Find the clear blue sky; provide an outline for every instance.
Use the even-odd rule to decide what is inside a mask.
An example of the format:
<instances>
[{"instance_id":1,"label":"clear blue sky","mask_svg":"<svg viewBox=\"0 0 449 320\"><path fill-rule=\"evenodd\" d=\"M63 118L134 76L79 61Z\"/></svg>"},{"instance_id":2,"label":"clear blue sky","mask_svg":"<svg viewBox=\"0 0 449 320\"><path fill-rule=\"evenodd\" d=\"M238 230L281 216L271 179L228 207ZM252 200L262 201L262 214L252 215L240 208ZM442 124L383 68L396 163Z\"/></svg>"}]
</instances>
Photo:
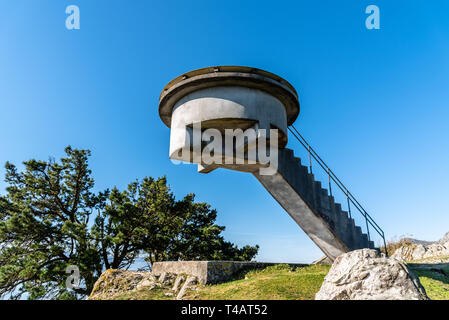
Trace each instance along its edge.
<instances>
[{"instance_id":1,"label":"clear blue sky","mask_svg":"<svg viewBox=\"0 0 449 320\"><path fill-rule=\"evenodd\" d=\"M65 146L92 149L91 162L97 191L115 186L122 188L138 177L166 175L177 197L193 191L199 201L206 201L219 211L218 223L227 226L225 237L241 245L248 243L261 245L259 261L309 262L323 255L276 202L251 175L222 170L206 175L198 174L192 165L173 165L168 158L169 130L160 120L158 114L158 97L163 86L174 77L191 70L212 65L243 65L264 69L284 77L299 91L302 111L295 125L311 143L385 230L388 240L406 234L433 241L449 230L449 18L449 2L445 0L421 1L193 1L18 0L0 2L0 176L4 176L3 164L8 160L18 164L30 158L61 157ZM72 4L80 6L81 29L69 31L65 27L65 7ZM367 30L365 9L371 3L380 7L381 30ZM291 139L290 147L301 150ZM0 191L4 192L5 183L0 181Z\"/></svg>"}]
</instances>

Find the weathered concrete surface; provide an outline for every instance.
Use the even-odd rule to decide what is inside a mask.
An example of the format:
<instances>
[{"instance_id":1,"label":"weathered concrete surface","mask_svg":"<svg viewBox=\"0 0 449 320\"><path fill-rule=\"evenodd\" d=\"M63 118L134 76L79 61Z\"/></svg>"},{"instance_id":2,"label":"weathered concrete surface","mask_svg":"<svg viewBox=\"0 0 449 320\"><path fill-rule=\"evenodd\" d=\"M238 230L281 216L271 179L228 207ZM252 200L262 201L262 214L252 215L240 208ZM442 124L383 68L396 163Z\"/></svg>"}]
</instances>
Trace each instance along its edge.
<instances>
[{"instance_id":1,"label":"weathered concrete surface","mask_svg":"<svg viewBox=\"0 0 449 320\"><path fill-rule=\"evenodd\" d=\"M253 262L225 261L167 261L163 262L156 262L153 266L152 273L157 276L164 273L168 273L182 275L188 275L195 276L200 284L214 284L229 281L237 272L245 270L256 269L261 269L269 266L279 264L277 263ZM305 266L305 264L288 264L294 267L300 267Z\"/></svg>"},{"instance_id":2,"label":"weathered concrete surface","mask_svg":"<svg viewBox=\"0 0 449 320\"><path fill-rule=\"evenodd\" d=\"M406 264L399 260L392 258L387 258L376 250L368 249L357 250L341 255L335 260L320 289L315 298L317 300L428 300L425 290L421 285L417 277L411 272Z\"/></svg>"},{"instance_id":3,"label":"weathered concrete surface","mask_svg":"<svg viewBox=\"0 0 449 320\"><path fill-rule=\"evenodd\" d=\"M257 96L260 94L256 91L266 92L280 102L285 110L287 117L285 125L291 125L295 120L299 113L299 106L298 95L294 87L285 80L278 76L269 72L260 69L240 66L215 66L191 71L180 76L172 80L163 88L159 101L159 114L163 122L170 127L172 122L173 107L184 97L207 88L222 87L238 87L242 89L250 88L257 90L252 92ZM258 101L263 104L260 111L254 110L250 112L245 111L246 101L253 105L257 100L252 99L257 97L248 97L237 93L237 98L236 102L240 105L240 111L245 115L250 115L249 119L256 120L251 117L262 117L269 121L262 113L266 111L271 112L265 108L267 104L265 101ZM235 96L224 96L225 103L230 103ZM218 119L226 119L220 113L216 113ZM244 115L243 119L248 118Z\"/></svg>"},{"instance_id":4,"label":"weathered concrete surface","mask_svg":"<svg viewBox=\"0 0 449 320\"><path fill-rule=\"evenodd\" d=\"M315 212L308 205L295 190L288 183L280 173L270 176L264 176L254 173L256 177L295 221L307 234L311 239L332 261L341 254L349 250L341 240L334 234L332 230L320 216Z\"/></svg>"},{"instance_id":5,"label":"weathered concrete surface","mask_svg":"<svg viewBox=\"0 0 449 320\"><path fill-rule=\"evenodd\" d=\"M361 232L360 227L355 226L354 220L349 218L347 212L341 210L341 205L335 203L333 197L329 196L327 191L321 187L321 183L314 180L313 174L309 174L307 167L301 165L300 159L295 157L291 149L280 149L279 153L278 168L275 175L260 175L256 170L253 174L296 222L327 256L332 261L341 254L353 250L368 247L373 249L374 243L368 240L367 236Z\"/></svg>"},{"instance_id":6,"label":"weathered concrete surface","mask_svg":"<svg viewBox=\"0 0 449 320\"><path fill-rule=\"evenodd\" d=\"M197 147L201 146L201 141L194 141L193 125L201 123L201 129L216 129L224 134L226 129L254 129L255 134L254 138L263 136L270 139L270 129L274 128L278 129L278 145L283 148L287 143L287 125L292 123L296 118L299 112L299 102L296 91L284 80L274 75L261 70L243 67L224 66L197 70L185 74L179 80L175 79L164 88L160 98L159 111L162 120L171 128L169 158L178 160L197 163L201 172L203 164ZM220 153L223 159L231 155L233 150L225 150L224 145L222 150L213 149L215 153ZM252 144L254 140L247 143Z\"/></svg>"}]
</instances>

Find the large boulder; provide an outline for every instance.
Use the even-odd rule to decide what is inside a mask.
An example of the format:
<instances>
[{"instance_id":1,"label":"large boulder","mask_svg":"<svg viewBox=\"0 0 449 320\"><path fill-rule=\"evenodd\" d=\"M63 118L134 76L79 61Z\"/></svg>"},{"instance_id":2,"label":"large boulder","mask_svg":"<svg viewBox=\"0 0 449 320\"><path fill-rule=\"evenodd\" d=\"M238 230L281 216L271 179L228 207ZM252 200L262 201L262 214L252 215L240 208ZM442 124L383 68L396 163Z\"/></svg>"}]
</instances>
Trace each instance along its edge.
<instances>
[{"instance_id":1,"label":"large boulder","mask_svg":"<svg viewBox=\"0 0 449 320\"><path fill-rule=\"evenodd\" d=\"M382 254L375 250L369 249L362 249L349 252L338 257L334 262L319 291L314 298L317 300L428 300L427 296L417 277L411 272L403 261L392 258L387 258Z\"/></svg>"}]
</instances>

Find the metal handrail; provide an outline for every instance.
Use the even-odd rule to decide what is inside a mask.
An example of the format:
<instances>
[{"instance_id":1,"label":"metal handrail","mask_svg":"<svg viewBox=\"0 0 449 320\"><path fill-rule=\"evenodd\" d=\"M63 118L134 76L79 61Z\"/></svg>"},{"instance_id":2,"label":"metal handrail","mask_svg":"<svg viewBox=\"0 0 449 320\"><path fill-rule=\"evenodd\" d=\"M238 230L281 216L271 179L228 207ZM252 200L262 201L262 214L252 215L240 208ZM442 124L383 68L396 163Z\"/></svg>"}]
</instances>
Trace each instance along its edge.
<instances>
[{"instance_id":1,"label":"metal handrail","mask_svg":"<svg viewBox=\"0 0 449 320\"><path fill-rule=\"evenodd\" d=\"M370 239L369 225L371 225L376 232L380 235L383 240L386 255L388 255L384 232L380 227L362 206L352 194L334 173L298 131L292 124L291 128L288 128L293 135L303 146L307 150L309 154L309 165L310 173L313 173L312 168L312 158L316 160L316 161L327 174L329 178L329 192L332 197L332 192L331 179L347 197L348 205L348 210L349 216L351 219L351 211L350 202L360 212L365 219L366 226L368 239L369 241Z\"/></svg>"}]
</instances>

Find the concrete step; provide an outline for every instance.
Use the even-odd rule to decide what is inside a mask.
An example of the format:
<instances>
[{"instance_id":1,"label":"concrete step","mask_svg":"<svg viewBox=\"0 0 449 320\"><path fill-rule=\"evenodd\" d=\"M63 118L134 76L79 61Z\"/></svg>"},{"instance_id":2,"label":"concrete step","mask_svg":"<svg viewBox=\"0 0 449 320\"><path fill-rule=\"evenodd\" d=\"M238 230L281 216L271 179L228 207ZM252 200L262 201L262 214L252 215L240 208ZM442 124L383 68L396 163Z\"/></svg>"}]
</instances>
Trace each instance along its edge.
<instances>
[{"instance_id":1,"label":"concrete step","mask_svg":"<svg viewBox=\"0 0 449 320\"><path fill-rule=\"evenodd\" d=\"M361 243L362 248L368 248L369 244L368 243L368 238L367 234L363 233L361 239L362 240Z\"/></svg>"},{"instance_id":2,"label":"concrete step","mask_svg":"<svg viewBox=\"0 0 449 320\"><path fill-rule=\"evenodd\" d=\"M341 235L343 242L349 246L349 245L353 243L353 237L352 230L353 228L351 223L350 225L350 219L349 221L348 215L346 211L340 209L340 222L339 227L342 231L341 230ZM338 206L341 208L341 205Z\"/></svg>"},{"instance_id":3,"label":"concrete step","mask_svg":"<svg viewBox=\"0 0 449 320\"><path fill-rule=\"evenodd\" d=\"M356 242L357 244L357 240L355 237L355 230L356 226L354 220L355 219L349 218L347 221L347 236L348 242L344 242L347 243L351 243L355 246Z\"/></svg>"},{"instance_id":4,"label":"concrete step","mask_svg":"<svg viewBox=\"0 0 449 320\"><path fill-rule=\"evenodd\" d=\"M294 158L294 151L292 149L286 148L282 150L285 155L289 158Z\"/></svg>"},{"instance_id":5,"label":"concrete step","mask_svg":"<svg viewBox=\"0 0 449 320\"><path fill-rule=\"evenodd\" d=\"M307 167L303 166L302 165L301 160L302 159L298 157L294 157L294 159L299 165L300 166L301 166L305 168Z\"/></svg>"},{"instance_id":6,"label":"concrete step","mask_svg":"<svg viewBox=\"0 0 449 320\"><path fill-rule=\"evenodd\" d=\"M321 186L321 181L314 181L315 197L315 202L314 204L317 210L328 217L335 227L333 228L337 235L347 246L351 250L367 247L369 244L362 235L361 228L355 229L355 224L353 219L350 219L347 211L342 210L342 204L335 202L334 197L329 195L329 191Z\"/></svg>"},{"instance_id":7,"label":"concrete step","mask_svg":"<svg viewBox=\"0 0 449 320\"><path fill-rule=\"evenodd\" d=\"M316 180L314 175L308 172L308 167L301 165L301 158L295 157L292 149L280 149L279 154L279 160L277 172L272 176L264 176L257 173L252 173L298 224L332 261L339 255L349 250L353 250L370 246L367 235L362 233L361 228L355 225L354 219L348 217L348 213L342 209L342 204L336 203L333 196L329 195L329 191L323 187L321 182Z\"/></svg>"}]
</instances>

